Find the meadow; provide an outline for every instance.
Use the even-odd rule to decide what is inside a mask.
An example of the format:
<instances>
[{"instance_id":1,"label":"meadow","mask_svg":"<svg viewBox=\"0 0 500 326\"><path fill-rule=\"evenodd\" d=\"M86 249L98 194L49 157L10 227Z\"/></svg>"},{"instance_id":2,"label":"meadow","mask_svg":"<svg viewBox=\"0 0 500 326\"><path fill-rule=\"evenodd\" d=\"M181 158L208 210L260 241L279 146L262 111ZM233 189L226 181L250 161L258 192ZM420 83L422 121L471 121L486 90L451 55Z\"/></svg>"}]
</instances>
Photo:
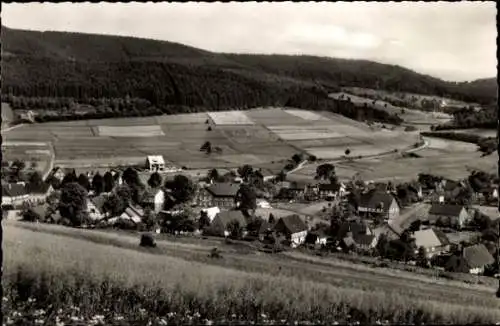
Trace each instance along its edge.
<instances>
[{"instance_id":1,"label":"meadow","mask_svg":"<svg viewBox=\"0 0 500 326\"><path fill-rule=\"evenodd\" d=\"M56 324L56 318L63 322L80 321L108 324L120 321L120 325L145 324L149 321L179 323L194 322L217 323L232 321L276 322L307 321L311 323L357 322L416 323L492 324L500 321L500 305L492 289L445 280L425 279L402 272L396 276L363 266L352 267L347 263L317 263L313 260L306 262L283 256L231 251L222 246L223 258L217 261L206 256L211 247L159 240L158 248L148 250L138 248L138 236L110 234L97 231L69 229L47 225L24 225L20 222L5 223L4 290L3 304L7 313L5 318L25 324L45 323Z\"/></svg>"},{"instance_id":2,"label":"meadow","mask_svg":"<svg viewBox=\"0 0 500 326\"><path fill-rule=\"evenodd\" d=\"M232 168L247 164L263 166L288 159L298 152L315 155L319 158L329 158L341 156L347 147L357 155L377 153L387 151L387 147L396 148L405 148L415 142L412 135L394 131L377 131L362 123L354 121L335 114L291 109L268 108L245 111L227 111L163 116L60 122L52 122L41 124L25 125L10 131L3 136L10 141L41 141L50 142L54 145L56 160L55 165L63 167L99 167L142 162L147 155L162 155L173 164L191 169L222 168ZM206 141L210 142L213 148L219 149L208 154L199 150Z\"/></svg>"}]
</instances>

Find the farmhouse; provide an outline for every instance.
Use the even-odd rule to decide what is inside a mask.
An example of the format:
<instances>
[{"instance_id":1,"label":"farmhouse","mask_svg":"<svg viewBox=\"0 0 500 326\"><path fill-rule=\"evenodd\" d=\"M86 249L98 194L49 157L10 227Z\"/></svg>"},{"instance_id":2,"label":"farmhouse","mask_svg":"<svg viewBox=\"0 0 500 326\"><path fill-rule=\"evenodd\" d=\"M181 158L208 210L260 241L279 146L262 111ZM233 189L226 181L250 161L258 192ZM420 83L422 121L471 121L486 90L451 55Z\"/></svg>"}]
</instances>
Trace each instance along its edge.
<instances>
[{"instance_id":1,"label":"farmhouse","mask_svg":"<svg viewBox=\"0 0 500 326\"><path fill-rule=\"evenodd\" d=\"M450 251L450 243L447 237L442 231L431 228L429 229L421 230L414 232L413 237L414 237L417 248L423 247L428 258L445 253Z\"/></svg>"},{"instance_id":2,"label":"farmhouse","mask_svg":"<svg viewBox=\"0 0 500 326\"><path fill-rule=\"evenodd\" d=\"M284 235L287 240L291 242L291 246L294 247L304 243L307 233L308 229L306 225L299 215L294 214L280 218L274 227L277 234Z\"/></svg>"},{"instance_id":3,"label":"farmhouse","mask_svg":"<svg viewBox=\"0 0 500 326\"><path fill-rule=\"evenodd\" d=\"M2 207L8 206L17 207L21 205L29 199L29 195L26 187L24 184L16 183L18 184L8 183L2 183Z\"/></svg>"},{"instance_id":4,"label":"farmhouse","mask_svg":"<svg viewBox=\"0 0 500 326\"><path fill-rule=\"evenodd\" d=\"M216 215L210 226L209 233L219 236L228 237L231 233L230 226L232 222L237 222L241 228L245 229L247 225L247 222L245 217L241 211L222 211Z\"/></svg>"},{"instance_id":5,"label":"farmhouse","mask_svg":"<svg viewBox=\"0 0 500 326\"><path fill-rule=\"evenodd\" d=\"M338 185L334 184L319 184L317 187L320 200L321 199L334 198L337 194L340 188Z\"/></svg>"},{"instance_id":6,"label":"farmhouse","mask_svg":"<svg viewBox=\"0 0 500 326\"><path fill-rule=\"evenodd\" d=\"M355 245L356 249L360 251L367 252L369 252L375 248L378 242L378 238L376 236L369 234L359 234L357 235L353 234L352 238L353 238Z\"/></svg>"},{"instance_id":7,"label":"farmhouse","mask_svg":"<svg viewBox=\"0 0 500 326\"><path fill-rule=\"evenodd\" d=\"M318 245L322 246L327 244L327 240L328 236L324 230L320 229L320 230L313 231L308 233L306 237L306 243Z\"/></svg>"},{"instance_id":8,"label":"farmhouse","mask_svg":"<svg viewBox=\"0 0 500 326\"><path fill-rule=\"evenodd\" d=\"M400 212L400 208L395 198L389 193L377 190L372 190L367 193L361 195L358 206L358 212L363 215L368 216L378 216L383 217L385 221L393 220L398 217Z\"/></svg>"},{"instance_id":9,"label":"farmhouse","mask_svg":"<svg viewBox=\"0 0 500 326\"><path fill-rule=\"evenodd\" d=\"M137 224L141 222L143 217L144 217L144 212L141 208L132 206L133 205L129 205L123 213L118 217L114 217L109 219L108 222L109 224L113 224L120 221L132 222L133 224Z\"/></svg>"},{"instance_id":10,"label":"farmhouse","mask_svg":"<svg viewBox=\"0 0 500 326\"><path fill-rule=\"evenodd\" d=\"M201 189L198 193L197 200L198 205L204 207L211 207L216 206L222 208L232 208L236 206L236 195L240 187L240 185L233 183L215 183L206 188Z\"/></svg>"},{"instance_id":11,"label":"farmhouse","mask_svg":"<svg viewBox=\"0 0 500 326\"><path fill-rule=\"evenodd\" d=\"M149 208L155 212L155 213L159 213L164 207L165 201L165 192L161 189L149 189L144 193L141 205L144 208Z\"/></svg>"},{"instance_id":12,"label":"farmhouse","mask_svg":"<svg viewBox=\"0 0 500 326\"><path fill-rule=\"evenodd\" d=\"M470 220L470 216L464 206L459 205L441 204L433 204L430 209L428 215L428 220L430 225L442 226L451 227L459 229L465 226L466 223Z\"/></svg>"},{"instance_id":13,"label":"farmhouse","mask_svg":"<svg viewBox=\"0 0 500 326\"><path fill-rule=\"evenodd\" d=\"M485 267L494 263L495 261L494 257L490 254L487 248L482 244L478 244L462 248L460 255L453 255L448 261L446 265L446 269L461 272L469 273L478 275L479 274L483 274Z\"/></svg>"},{"instance_id":14,"label":"farmhouse","mask_svg":"<svg viewBox=\"0 0 500 326\"><path fill-rule=\"evenodd\" d=\"M152 172L159 171L163 171L165 168L165 162L163 156L159 155L150 155L152 156L147 156L147 160L146 165L147 163L147 168Z\"/></svg>"}]
</instances>

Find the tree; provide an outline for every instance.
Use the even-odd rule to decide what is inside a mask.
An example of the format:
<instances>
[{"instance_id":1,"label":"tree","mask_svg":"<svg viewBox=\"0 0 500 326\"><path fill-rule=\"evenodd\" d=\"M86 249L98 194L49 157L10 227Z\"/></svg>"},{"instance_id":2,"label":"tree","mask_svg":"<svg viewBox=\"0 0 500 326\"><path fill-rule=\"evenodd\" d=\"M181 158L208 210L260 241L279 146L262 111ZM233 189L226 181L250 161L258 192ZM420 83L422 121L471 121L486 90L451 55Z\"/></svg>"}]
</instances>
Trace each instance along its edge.
<instances>
[{"instance_id":1,"label":"tree","mask_svg":"<svg viewBox=\"0 0 500 326\"><path fill-rule=\"evenodd\" d=\"M348 156L350 153L351 152L349 148L348 147L345 151L345 155Z\"/></svg>"},{"instance_id":2,"label":"tree","mask_svg":"<svg viewBox=\"0 0 500 326\"><path fill-rule=\"evenodd\" d=\"M74 168L71 172L66 174L63 179L61 183L61 186L63 186L70 183L76 183L78 182L78 178L76 174L76 170L75 172Z\"/></svg>"},{"instance_id":3,"label":"tree","mask_svg":"<svg viewBox=\"0 0 500 326\"><path fill-rule=\"evenodd\" d=\"M123 173L122 180L130 186L136 185L140 183L140 181L138 173L136 170L130 167L128 167Z\"/></svg>"},{"instance_id":4,"label":"tree","mask_svg":"<svg viewBox=\"0 0 500 326\"><path fill-rule=\"evenodd\" d=\"M150 177L148 181L148 185L152 188L156 188L160 187L162 183L162 179L161 175L157 172L154 172Z\"/></svg>"},{"instance_id":5,"label":"tree","mask_svg":"<svg viewBox=\"0 0 500 326\"><path fill-rule=\"evenodd\" d=\"M420 267L427 268L429 267L429 261L426 255L426 253L425 248L421 246L421 247L418 248L418 251L416 259L416 265Z\"/></svg>"},{"instance_id":6,"label":"tree","mask_svg":"<svg viewBox=\"0 0 500 326\"><path fill-rule=\"evenodd\" d=\"M217 182L219 180L220 176L218 170L214 168L209 171L207 175L207 179L211 182Z\"/></svg>"},{"instance_id":7,"label":"tree","mask_svg":"<svg viewBox=\"0 0 500 326\"><path fill-rule=\"evenodd\" d=\"M212 149L212 145L210 141L207 141L201 146L200 151L204 152L202 151L204 151L208 153L210 150L210 153Z\"/></svg>"},{"instance_id":8,"label":"tree","mask_svg":"<svg viewBox=\"0 0 500 326\"><path fill-rule=\"evenodd\" d=\"M319 165L316 170L316 174L315 179L319 179L328 180L331 176L335 174L335 166L329 163L324 163L326 164Z\"/></svg>"},{"instance_id":9,"label":"tree","mask_svg":"<svg viewBox=\"0 0 500 326\"><path fill-rule=\"evenodd\" d=\"M204 230L206 228L210 226L210 220L206 211L201 211L199 220L198 222L200 230Z\"/></svg>"},{"instance_id":10,"label":"tree","mask_svg":"<svg viewBox=\"0 0 500 326\"><path fill-rule=\"evenodd\" d=\"M39 172L35 171L36 172L31 173L28 183L28 188L32 190L37 189L43 184L43 180Z\"/></svg>"},{"instance_id":11,"label":"tree","mask_svg":"<svg viewBox=\"0 0 500 326\"><path fill-rule=\"evenodd\" d=\"M26 163L25 162L18 159L15 159L12 164L11 167L16 170L18 171L22 171L26 167Z\"/></svg>"},{"instance_id":12,"label":"tree","mask_svg":"<svg viewBox=\"0 0 500 326\"><path fill-rule=\"evenodd\" d=\"M314 155L310 155L308 160L311 162L313 162L317 161L317 157Z\"/></svg>"},{"instance_id":13,"label":"tree","mask_svg":"<svg viewBox=\"0 0 500 326\"><path fill-rule=\"evenodd\" d=\"M100 195L103 191L104 193L104 180L100 173L98 172L99 173L95 174L92 180L92 187L94 191L97 195Z\"/></svg>"},{"instance_id":14,"label":"tree","mask_svg":"<svg viewBox=\"0 0 500 326\"><path fill-rule=\"evenodd\" d=\"M253 174L254 171L253 168L249 165L248 164L238 168L237 171L241 178L246 182L248 182L249 177Z\"/></svg>"},{"instance_id":15,"label":"tree","mask_svg":"<svg viewBox=\"0 0 500 326\"><path fill-rule=\"evenodd\" d=\"M112 195L108 197L107 201L105 202L104 209L106 212L112 216L117 216L121 215L132 201L132 191L130 187L126 185L120 185Z\"/></svg>"},{"instance_id":16,"label":"tree","mask_svg":"<svg viewBox=\"0 0 500 326\"><path fill-rule=\"evenodd\" d=\"M187 177L183 175L176 175L172 181L167 181L164 186L172 191L172 195L178 203L183 203L191 200L194 196L196 189L196 185L192 181L192 180Z\"/></svg>"},{"instance_id":17,"label":"tree","mask_svg":"<svg viewBox=\"0 0 500 326\"><path fill-rule=\"evenodd\" d=\"M274 224L275 222L275 218L273 214L271 212L268 219L268 223L270 224Z\"/></svg>"},{"instance_id":18,"label":"tree","mask_svg":"<svg viewBox=\"0 0 500 326\"><path fill-rule=\"evenodd\" d=\"M78 180L78 184L79 184L85 189L88 191L90 190L90 183L87 176L83 173L79 175Z\"/></svg>"},{"instance_id":19,"label":"tree","mask_svg":"<svg viewBox=\"0 0 500 326\"><path fill-rule=\"evenodd\" d=\"M299 153L298 154L294 154L292 157L292 161L293 160L295 164L299 164L303 159L303 155Z\"/></svg>"},{"instance_id":20,"label":"tree","mask_svg":"<svg viewBox=\"0 0 500 326\"><path fill-rule=\"evenodd\" d=\"M72 225L79 226L85 222L85 215L87 204L87 193L85 189L77 183L69 183L64 185L61 191L61 195L59 203L59 210L62 218L66 218L71 221Z\"/></svg>"},{"instance_id":21,"label":"tree","mask_svg":"<svg viewBox=\"0 0 500 326\"><path fill-rule=\"evenodd\" d=\"M145 209L144 214L143 220L142 221L144 224L146 228L146 230L150 231L154 229L157 225L157 221L153 211L150 209Z\"/></svg>"},{"instance_id":22,"label":"tree","mask_svg":"<svg viewBox=\"0 0 500 326\"><path fill-rule=\"evenodd\" d=\"M257 207L256 201L257 197L254 188L251 186L246 184L242 184L239 189L236 196L236 200L240 203L239 207L242 211L246 212L255 210Z\"/></svg>"},{"instance_id":23,"label":"tree","mask_svg":"<svg viewBox=\"0 0 500 326\"><path fill-rule=\"evenodd\" d=\"M115 182L115 180L111 172L109 171L108 171L104 174L103 178L104 186L104 192L110 192L113 190Z\"/></svg>"}]
</instances>

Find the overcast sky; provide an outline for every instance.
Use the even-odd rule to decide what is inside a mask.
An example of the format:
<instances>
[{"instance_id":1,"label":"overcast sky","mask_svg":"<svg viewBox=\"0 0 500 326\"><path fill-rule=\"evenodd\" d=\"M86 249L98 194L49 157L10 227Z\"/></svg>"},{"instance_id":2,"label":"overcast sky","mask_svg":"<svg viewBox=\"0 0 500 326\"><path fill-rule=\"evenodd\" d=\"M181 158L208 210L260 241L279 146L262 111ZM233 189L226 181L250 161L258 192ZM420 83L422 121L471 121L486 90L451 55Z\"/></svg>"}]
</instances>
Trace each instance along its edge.
<instances>
[{"instance_id":1,"label":"overcast sky","mask_svg":"<svg viewBox=\"0 0 500 326\"><path fill-rule=\"evenodd\" d=\"M114 4L108 3L92 4L54 3L2 4L2 24L8 27L21 29L67 31L144 37L177 42L216 52L302 54L347 58L364 59L399 65L447 80L460 81L496 76L496 2L484 2L352 3L193 3L130 3Z\"/></svg>"}]
</instances>

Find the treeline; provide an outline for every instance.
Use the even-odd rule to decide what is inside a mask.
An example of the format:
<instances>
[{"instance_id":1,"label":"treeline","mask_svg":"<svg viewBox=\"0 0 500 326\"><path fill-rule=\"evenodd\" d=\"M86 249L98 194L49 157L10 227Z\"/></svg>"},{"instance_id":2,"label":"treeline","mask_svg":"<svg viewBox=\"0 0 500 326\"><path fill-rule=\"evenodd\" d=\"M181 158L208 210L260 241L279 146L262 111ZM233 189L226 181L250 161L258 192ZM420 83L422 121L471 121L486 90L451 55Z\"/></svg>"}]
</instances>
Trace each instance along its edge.
<instances>
[{"instance_id":1,"label":"treeline","mask_svg":"<svg viewBox=\"0 0 500 326\"><path fill-rule=\"evenodd\" d=\"M403 121L399 116L391 114L383 110L370 106L365 103L362 105L356 105L348 98L345 100L338 100L330 98L320 90L316 90L312 91L299 91L293 94L285 105L289 107L294 107L302 109L310 109L333 112L358 121L375 121L400 125Z\"/></svg>"},{"instance_id":2,"label":"treeline","mask_svg":"<svg viewBox=\"0 0 500 326\"><path fill-rule=\"evenodd\" d=\"M474 128L478 128L497 129L497 105L493 105L485 108L479 111L467 109L458 110L453 113L453 124L445 124L436 126L432 129L437 130L450 130L455 129Z\"/></svg>"}]
</instances>

